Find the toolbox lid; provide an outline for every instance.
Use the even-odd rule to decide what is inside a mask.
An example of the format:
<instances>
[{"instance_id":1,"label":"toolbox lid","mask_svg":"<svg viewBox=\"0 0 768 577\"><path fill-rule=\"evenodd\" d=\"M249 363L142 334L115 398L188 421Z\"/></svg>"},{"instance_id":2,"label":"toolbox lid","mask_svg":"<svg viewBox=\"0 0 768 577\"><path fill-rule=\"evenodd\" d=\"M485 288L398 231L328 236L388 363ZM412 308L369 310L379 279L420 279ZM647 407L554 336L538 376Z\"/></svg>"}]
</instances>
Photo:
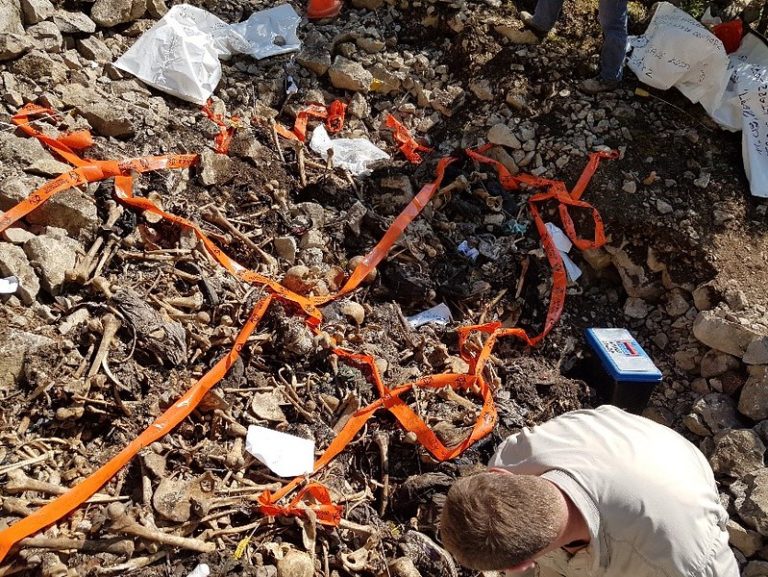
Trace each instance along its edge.
<instances>
[{"instance_id":1,"label":"toolbox lid","mask_svg":"<svg viewBox=\"0 0 768 577\"><path fill-rule=\"evenodd\" d=\"M588 328L586 332L587 342L600 359L601 363L610 376L617 381L653 382L659 382L662 378L662 374L650 358L630 333L626 329L608 328Z\"/></svg>"}]
</instances>

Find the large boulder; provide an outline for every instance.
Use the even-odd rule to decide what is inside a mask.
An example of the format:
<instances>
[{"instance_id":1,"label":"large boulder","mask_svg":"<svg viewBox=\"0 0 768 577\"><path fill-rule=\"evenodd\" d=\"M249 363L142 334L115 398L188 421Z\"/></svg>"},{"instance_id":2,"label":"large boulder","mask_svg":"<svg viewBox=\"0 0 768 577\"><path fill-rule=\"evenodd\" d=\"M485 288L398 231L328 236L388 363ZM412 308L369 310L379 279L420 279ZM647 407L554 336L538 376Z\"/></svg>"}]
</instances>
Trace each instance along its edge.
<instances>
[{"instance_id":1,"label":"large boulder","mask_svg":"<svg viewBox=\"0 0 768 577\"><path fill-rule=\"evenodd\" d=\"M697 435L704 436L714 435L723 430L739 428L739 420L735 403L730 396L720 393L710 393L697 400L692 407L692 412L682 420L689 430Z\"/></svg>"},{"instance_id":2,"label":"large boulder","mask_svg":"<svg viewBox=\"0 0 768 577\"><path fill-rule=\"evenodd\" d=\"M693 326L693 334L699 341L712 348L741 358L745 353L751 342L759 336L755 331L739 323L728 320L718 315L716 311L703 311L698 314Z\"/></svg>"},{"instance_id":3,"label":"large boulder","mask_svg":"<svg viewBox=\"0 0 768 577\"><path fill-rule=\"evenodd\" d=\"M91 11L91 17L98 25L106 27L112 27L117 25L134 21L142 17L147 9L147 4L146 0L96 0Z\"/></svg>"},{"instance_id":4,"label":"large boulder","mask_svg":"<svg viewBox=\"0 0 768 577\"><path fill-rule=\"evenodd\" d=\"M54 296L59 294L66 278L66 273L72 271L75 267L78 250L82 250L77 242L67 237L57 237L45 235L33 238L26 242L23 248L31 264L38 274L44 290Z\"/></svg>"},{"instance_id":5,"label":"large boulder","mask_svg":"<svg viewBox=\"0 0 768 577\"><path fill-rule=\"evenodd\" d=\"M22 22L22 15L21 6L19 0L0 0L0 36L7 33L20 34L24 34L24 28Z\"/></svg>"}]
</instances>

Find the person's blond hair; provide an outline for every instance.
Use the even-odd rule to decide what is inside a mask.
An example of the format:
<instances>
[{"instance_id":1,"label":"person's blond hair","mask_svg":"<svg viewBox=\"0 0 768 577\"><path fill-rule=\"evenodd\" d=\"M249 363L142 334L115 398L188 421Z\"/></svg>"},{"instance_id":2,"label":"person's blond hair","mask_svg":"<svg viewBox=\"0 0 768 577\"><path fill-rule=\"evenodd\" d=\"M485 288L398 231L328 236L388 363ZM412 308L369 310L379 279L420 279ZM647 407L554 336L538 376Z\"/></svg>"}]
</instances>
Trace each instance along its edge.
<instances>
[{"instance_id":1,"label":"person's blond hair","mask_svg":"<svg viewBox=\"0 0 768 577\"><path fill-rule=\"evenodd\" d=\"M562 498L554 485L539 477L492 472L486 472L457 480L448 492L441 516L440 531L443 544L459 563L471 569L480 571L508 569L533 558L556 540L563 522Z\"/></svg>"}]
</instances>

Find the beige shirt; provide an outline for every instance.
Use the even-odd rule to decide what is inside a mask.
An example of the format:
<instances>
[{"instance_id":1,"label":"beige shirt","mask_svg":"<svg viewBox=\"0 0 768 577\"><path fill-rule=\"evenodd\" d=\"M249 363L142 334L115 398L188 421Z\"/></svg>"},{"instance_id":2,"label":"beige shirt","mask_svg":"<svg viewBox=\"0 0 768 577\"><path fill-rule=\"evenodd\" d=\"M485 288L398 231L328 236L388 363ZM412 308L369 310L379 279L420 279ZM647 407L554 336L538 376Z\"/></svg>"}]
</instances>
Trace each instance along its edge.
<instances>
[{"instance_id":1,"label":"beige shirt","mask_svg":"<svg viewBox=\"0 0 768 577\"><path fill-rule=\"evenodd\" d=\"M609 405L595 409L575 411L555 418L539 426L521 431L503 442L489 464L518 474L537 475L548 479L569 496L587 521L591 538L590 546L572 556L560 550L537 560L542 568L569 577L739 577L738 566L728 544L728 535L725 528L728 517L720 502L712 471L704 457L695 446L669 428Z\"/></svg>"}]
</instances>

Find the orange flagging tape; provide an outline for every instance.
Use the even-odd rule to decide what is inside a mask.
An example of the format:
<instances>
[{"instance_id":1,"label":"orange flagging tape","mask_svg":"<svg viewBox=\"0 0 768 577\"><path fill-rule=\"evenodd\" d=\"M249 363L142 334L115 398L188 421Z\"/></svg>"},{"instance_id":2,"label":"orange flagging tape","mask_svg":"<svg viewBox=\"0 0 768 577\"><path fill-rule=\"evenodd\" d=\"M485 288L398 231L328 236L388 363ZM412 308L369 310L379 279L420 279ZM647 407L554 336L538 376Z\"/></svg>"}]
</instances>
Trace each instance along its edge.
<instances>
[{"instance_id":1,"label":"orange flagging tape","mask_svg":"<svg viewBox=\"0 0 768 577\"><path fill-rule=\"evenodd\" d=\"M131 173L170 168L186 168L196 163L196 155L145 157L116 162L81 159L64 139L51 138L31 127L26 119L39 114L53 114L52 110L29 104L12 119L28 135L37 138L77 168L47 183L0 218L0 232L61 190L84 183L114 177L116 196L122 203L137 209L151 211L176 224L191 228L214 258L225 268L240 279L261 286L269 291L257 304L236 338L231 350L175 403L125 448L80 483L27 517L0 532L0 562L18 541L57 521L82 504L107 482L143 448L167 434L194 410L204 396L226 373L239 356L248 339L274 300L297 305L305 315L305 320L315 331L323 318L318 307L356 289L360 283L385 257L397 239L438 190L446 168L455 158L444 158L438 162L436 180L424 186L395 220L379 242L364 258L337 294L321 297L305 297L288 290L277 282L245 268L223 252L193 222L163 211L146 198L133 197ZM315 463L313 472L318 472L342 451L379 409L389 410L407 431L413 432L421 444L438 460L454 458L476 441L492 431L497 418L491 391L481 372L499 336L515 336L532 346L539 342L552 328L562 312L565 293L565 273L562 263L535 204L553 199L560 202L560 213L567 234L580 249L598 246L604 242L602 222L594 208L595 241L585 241L577 237L566 207L593 208L578 199L601 158L615 158L606 154L594 156L570 196L561 182L544 180L524 175L512 176L499 164L483 156L484 149L468 153L475 161L495 164L503 186L511 190L522 184L550 189L529 198L529 204L553 271L553 294L544 328L540 335L531 338L521 329L501 329L498 322L458 328L460 352L470 365L469 374L436 374L391 388L385 385L372 356L350 352L338 347L332 350L341 358L366 370L375 386L380 399L356 412ZM442 388L447 386L479 395L483 403L475 424L466 440L447 448L400 396L416 388ZM304 515L307 508L313 509L320 523L338 525L342 509L333 504L327 489L317 482L308 483L288 504L280 505L280 501L306 480L300 476L275 493L264 492L259 498L261 512L266 515ZM475 330L489 335L480 352L467 352L466 339Z\"/></svg>"},{"instance_id":2,"label":"orange flagging tape","mask_svg":"<svg viewBox=\"0 0 768 577\"><path fill-rule=\"evenodd\" d=\"M299 112L295 120L293 129L289 129L278 122L275 126L277 132L286 139L295 140L302 142L306 142L306 136L307 126L309 118L316 118L323 119L328 132L332 134L340 131L343 127L347 105L340 100L336 100L326 107L322 105L313 103L308 105L306 108Z\"/></svg>"},{"instance_id":3,"label":"orange flagging tape","mask_svg":"<svg viewBox=\"0 0 768 577\"><path fill-rule=\"evenodd\" d=\"M228 121L223 114L218 114L213 111L213 102L209 99L202 108L203 113L212 121L220 127L220 133L214 138L215 152L222 154L227 154L229 149L232 138L236 130L240 123L240 117L236 116L232 116Z\"/></svg>"},{"instance_id":4,"label":"orange flagging tape","mask_svg":"<svg viewBox=\"0 0 768 577\"><path fill-rule=\"evenodd\" d=\"M422 145L415 140L408 129L398 121L390 113L385 120L386 126L392 129L394 139L400 150L411 163L418 164L422 163L422 158L417 151L432 152L431 148Z\"/></svg>"}]
</instances>

